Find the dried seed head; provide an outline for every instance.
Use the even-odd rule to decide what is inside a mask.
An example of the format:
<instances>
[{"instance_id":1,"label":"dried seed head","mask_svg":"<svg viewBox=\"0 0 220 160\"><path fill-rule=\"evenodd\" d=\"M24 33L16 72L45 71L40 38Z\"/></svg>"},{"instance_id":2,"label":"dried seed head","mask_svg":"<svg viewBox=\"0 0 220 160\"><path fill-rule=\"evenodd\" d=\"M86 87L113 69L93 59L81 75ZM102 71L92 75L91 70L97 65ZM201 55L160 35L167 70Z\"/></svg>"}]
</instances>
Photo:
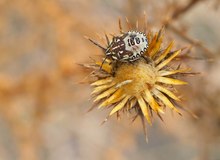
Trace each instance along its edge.
<instances>
[{"instance_id":1,"label":"dried seed head","mask_svg":"<svg viewBox=\"0 0 220 160\"><path fill-rule=\"evenodd\" d=\"M175 85L182 85L187 84L186 82L176 79L176 76L184 73L190 70L188 69L181 69L177 67L177 69L174 69L168 65L182 50L171 51L173 45L172 41L165 49L161 49L161 45L163 41L162 32L161 30L154 35L150 31L148 35L149 44L148 48L139 59L134 62L130 63L126 63L118 61L115 62L113 58L107 58L106 61L100 62L96 62L93 64L84 66L91 68L92 72L91 76L94 81L90 85L94 88L92 94L95 98L94 101L99 108L111 107L112 109L109 115L110 116L116 113L118 118L121 111L128 111L129 114L131 110L134 110L141 118L144 125L143 119L146 119L151 125L151 121L153 114L153 112L161 118L160 114L164 112L164 108L168 107L169 108L179 113L181 112L175 107L175 102L180 100L176 94ZM123 32L120 24L120 31ZM146 28L145 26L142 28Z\"/></svg>"}]
</instances>

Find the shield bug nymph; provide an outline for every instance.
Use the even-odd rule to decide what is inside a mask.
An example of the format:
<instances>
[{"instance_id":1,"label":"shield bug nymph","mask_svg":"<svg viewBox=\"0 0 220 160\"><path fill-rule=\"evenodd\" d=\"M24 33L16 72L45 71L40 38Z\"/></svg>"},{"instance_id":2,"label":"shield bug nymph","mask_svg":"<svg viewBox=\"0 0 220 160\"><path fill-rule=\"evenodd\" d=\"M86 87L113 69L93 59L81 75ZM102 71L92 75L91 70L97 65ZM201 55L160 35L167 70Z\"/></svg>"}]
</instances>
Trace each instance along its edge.
<instances>
[{"instance_id":1,"label":"shield bug nymph","mask_svg":"<svg viewBox=\"0 0 220 160\"><path fill-rule=\"evenodd\" d=\"M106 55L106 58L109 58L116 61L125 62L133 62L137 60L142 56L143 56L148 47L148 40L145 34L141 32L135 31L129 31L125 33L124 33L119 36L114 36L111 42L109 42L109 40L107 36L106 37L108 45L107 48L103 47L94 41L86 37L88 39L93 43L102 49ZM105 61L104 59L103 63Z\"/></svg>"},{"instance_id":2,"label":"shield bug nymph","mask_svg":"<svg viewBox=\"0 0 220 160\"><path fill-rule=\"evenodd\" d=\"M107 56L112 58L113 60L125 62L132 62L139 59L144 53L147 50L148 46L148 41L146 36L144 33L135 31L130 31L128 32L121 35L122 36L113 37L113 39L109 46L108 45L106 52L105 50L106 56Z\"/></svg>"}]
</instances>

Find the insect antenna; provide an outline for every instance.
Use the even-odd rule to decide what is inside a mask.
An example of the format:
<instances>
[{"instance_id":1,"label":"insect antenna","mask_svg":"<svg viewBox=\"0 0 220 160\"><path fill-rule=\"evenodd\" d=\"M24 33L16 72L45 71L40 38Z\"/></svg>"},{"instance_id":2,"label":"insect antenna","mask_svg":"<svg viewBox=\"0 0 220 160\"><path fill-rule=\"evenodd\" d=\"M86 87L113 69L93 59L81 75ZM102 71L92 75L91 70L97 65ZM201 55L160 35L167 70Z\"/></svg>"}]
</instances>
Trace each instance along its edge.
<instances>
[{"instance_id":1,"label":"insect antenna","mask_svg":"<svg viewBox=\"0 0 220 160\"><path fill-rule=\"evenodd\" d=\"M84 36L84 37L94 44L100 48L104 51L106 51L106 48L105 48L93 40L86 36Z\"/></svg>"}]
</instances>

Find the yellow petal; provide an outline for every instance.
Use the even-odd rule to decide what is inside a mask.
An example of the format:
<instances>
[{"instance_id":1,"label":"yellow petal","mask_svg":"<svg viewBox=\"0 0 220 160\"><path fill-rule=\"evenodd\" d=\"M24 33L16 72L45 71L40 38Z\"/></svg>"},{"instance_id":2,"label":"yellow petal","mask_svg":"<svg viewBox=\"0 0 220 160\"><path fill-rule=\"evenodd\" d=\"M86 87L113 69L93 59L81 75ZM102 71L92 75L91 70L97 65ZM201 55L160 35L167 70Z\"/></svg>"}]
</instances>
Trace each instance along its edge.
<instances>
[{"instance_id":1,"label":"yellow petal","mask_svg":"<svg viewBox=\"0 0 220 160\"><path fill-rule=\"evenodd\" d=\"M121 82L116 85L116 88L120 88L125 85L126 85L132 82L132 80L126 80L122 82Z\"/></svg>"},{"instance_id":2,"label":"yellow petal","mask_svg":"<svg viewBox=\"0 0 220 160\"><path fill-rule=\"evenodd\" d=\"M155 40L154 38L152 42L151 40L152 44L151 42L149 46L150 46L149 54L147 55L150 55L150 57L152 57L157 53L159 52L160 48L163 38L163 37L162 33L164 28L165 27L161 28L159 32L155 34L155 38L154 36Z\"/></svg>"},{"instance_id":3,"label":"yellow petal","mask_svg":"<svg viewBox=\"0 0 220 160\"><path fill-rule=\"evenodd\" d=\"M102 85L94 88L93 92L91 93L94 94L95 94L103 91L109 88L110 88L116 84L114 83L109 83L111 84Z\"/></svg>"},{"instance_id":4,"label":"yellow petal","mask_svg":"<svg viewBox=\"0 0 220 160\"><path fill-rule=\"evenodd\" d=\"M166 49L155 61L155 62L157 65L160 61L161 63L161 59L162 61L167 55L170 51L173 46L174 42L173 40Z\"/></svg>"},{"instance_id":5,"label":"yellow petal","mask_svg":"<svg viewBox=\"0 0 220 160\"><path fill-rule=\"evenodd\" d=\"M175 74L179 73L183 73L191 70L189 67L188 69L174 70L169 71L163 70L159 71L159 75L162 76L166 76Z\"/></svg>"},{"instance_id":6,"label":"yellow petal","mask_svg":"<svg viewBox=\"0 0 220 160\"><path fill-rule=\"evenodd\" d=\"M145 90L144 95L143 93L143 97L145 100L155 112L165 113L163 111L157 103L154 98L151 94L149 90Z\"/></svg>"},{"instance_id":7,"label":"yellow petal","mask_svg":"<svg viewBox=\"0 0 220 160\"><path fill-rule=\"evenodd\" d=\"M126 96L122 95L122 89L118 89L114 94L111 95L113 96L111 96L102 103L98 108L99 108L110 105L111 104L115 103L121 100Z\"/></svg>"},{"instance_id":8,"label":"yellow petal","mask_svg":"<svg viewBox=\"0 0 220 160\"><path fill-rule=\"evenodd\" d=\"M113 87L109 89L97 96L95 100L93 101L95 102L101 99L111 95L113 93L117 90L115 87Z\"/></svg>"},{"instance_id":9,"label":"yellow petal","mask_svg":"<svg viewBox=\"0 0 220 160\"><path fill-rule=\"evenodd\" d=\"M157 82L166 83L164 84L178 85L183 85L187 84L187 82L176 79L164 77L157 77Z\"/></svg>"},{"instance_id":10,"label":"yellow petal","mask_svg":"<svg viewBox=\"0 0 220 160\"><path fill-rule=\"evenodd\" d=\"M153 39L152 45L150 47L148 51L150 52L148 53L150 57L153 57L157 52L158 54L158 52L160 49L163 38L164 37L157 37L160 35L156 35L158 36L154 38L156 39Z\"/></svg>"},{"instance_id":11,"label":"yellow petal","mask_svg":"<svg viewBox=\"0 0 220 160\"><path fill-rule=\"evenodd\" d=\"M99 80L98 80L91 84L91 86L97 86L106 84L112 82L112 78L107 78Z\"/></svg>"},{"instance_id":12,"label":"yellow petal","mask_svg":"<svg viewBox=\"0 0 220 160\"><path fill-rule=\"evenodd\" d=\"M129 103L129 109L130 109L135 106L135 105L137 102L136 98L134 98L130 100Z\"/></svg>"},{"instance_id":13,"label":"yellow petal","mask_svg":"<svg viewBox=\"0 0 220 160\"><path fill-rule=\"evenodd\" d=\"M179 51L174 52L171 56L162 62L157 66L158 70L159 70L165 66L174 58L181 52L181 50L177 50Z\"/></svg>"},{"instance_id":14,"label":"yellow petal","mask_svg":"<svg viewBox=\"0 0 220 160\"><path fill-rule=\"evenodd\" d=\"M164 93L173 99L177 101L181 101L180 100L177 96L167 89L159 85L155 85L155 88L160 91Z\"/></svg>"},{"instance_id":15,"label":"yellow petal","mask_svg":"<svg viewBox=\"0 0 220 160\"><path fill-rule=\"evenodd\" d=\"M180 113L180 111L174 107L174 106L166 96L161 93L161 92L157 90L153 90L154 95L158 97L166 106L176 111L176 112Z\"/></svg>"},{"instance_id":16,"label":"yellow petal","mask_svg":"<svg viewBox=\"0 0 220 160\"><path fill-rule=\"evenodd\" d=\"M125 103L126 104L128 100L131 96L126 96L121 102L114 107L110 113L110 116L124 107L125 107Z\"/></svg>"},{"instance_id":17,"label":"yellow petal","mask_svg":"<svg viewBox=\"0 0 220 160\"><path fill-rule=\"evenodd\" d=\"M156 42L158 33L156 33L149 44L149 46L148 50L150 57L151 55L150 54ZM149 35L148 36L149 38ZM151 36L152 36L152 35L151 34Z\"/></svg>"},{"instance_id":18,"label":"yellow petal","mask_svg":"<svg viewBox=\"0 0 220 160\"><path fill-rule=\"evenodd\" d=\"M137 97L138 102L143 114L149 123L150 124L152 125L151 120L147 107L146 103L140 95L139 97Z\"/></svg>"},{"instance_id":19,"label":"yellow petal","mask_svg":"<svg viewBox=\"0 0 220 160\"><path fill-rule=\"evenodd\" d=\"M161 49L160 48L162 42L162 38L161 37L157 43L156 41L156 43L150 54L152 58L156 53L159 53L157 52Z\"/></svg>"},{"instance_id":20,"label":"yellow petal","mask_svg":"<svg viewBox=\"0 0 220 160\"><path fill-rule=\"evenodd\" d=\"M148 40L152 42L153 36L154 36L152 32L150 30L147 35ZM150 42L149 46L151 44Z\"/></svg>"}]
</instances>

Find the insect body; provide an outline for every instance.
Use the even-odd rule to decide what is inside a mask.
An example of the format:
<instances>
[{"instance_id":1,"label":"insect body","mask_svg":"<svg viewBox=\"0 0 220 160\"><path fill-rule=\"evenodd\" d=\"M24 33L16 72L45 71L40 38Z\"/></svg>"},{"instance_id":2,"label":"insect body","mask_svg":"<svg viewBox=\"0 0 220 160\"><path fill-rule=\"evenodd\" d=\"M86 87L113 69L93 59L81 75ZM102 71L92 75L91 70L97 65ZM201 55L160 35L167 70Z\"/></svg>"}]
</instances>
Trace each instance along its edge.
<instances>
[{"instance_id":1,"label":"insect body","mask_svg":"<svg viewBox=\"0 0 220 160\"><path fill-rule=\"evenodd\" d=\"M148 41L146 36L144 33L135 31L130 31L120 36L114 37L112 41L108 47L105 52L107 57L109 57L117 61L128 62L132 62L139 59L144 53L148 47Z\"/></svg>"}]
</instances>

